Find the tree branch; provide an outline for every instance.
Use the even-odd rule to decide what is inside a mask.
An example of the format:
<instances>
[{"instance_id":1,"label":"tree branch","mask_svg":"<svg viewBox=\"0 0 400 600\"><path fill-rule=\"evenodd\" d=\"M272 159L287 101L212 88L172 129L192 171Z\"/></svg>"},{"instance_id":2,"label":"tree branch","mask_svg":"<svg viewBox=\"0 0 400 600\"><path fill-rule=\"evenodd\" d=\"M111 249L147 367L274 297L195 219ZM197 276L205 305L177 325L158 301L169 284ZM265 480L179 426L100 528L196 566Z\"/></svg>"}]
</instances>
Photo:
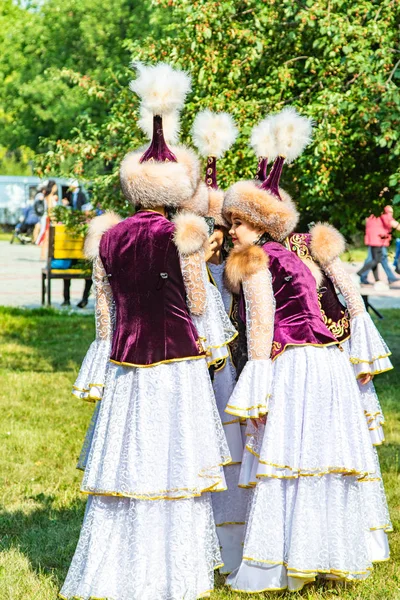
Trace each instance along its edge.
<instances>
[{"instance_id":1,"label":"tree branch","mask_svg":"<svg viewBox=\"0 0 400 600\"><path fill-rule=\"evenodd\" d=\"M385 83L386 87L389 84L393 77L397 69L397 68L400 64L400 59L399 59L392 70L386 82Z\"/></svg>"},{"instance_id":2,"label":"tree branch","mask_svg":"<svg viewBox=\"0 0 400 600\"><path fill-rule=\"evenodd\" d=\"M283 63L286 65L293 62L303 59L307 59L310 57L308 56L300 56L288 60Z\"/></svg>"}]
</instances>

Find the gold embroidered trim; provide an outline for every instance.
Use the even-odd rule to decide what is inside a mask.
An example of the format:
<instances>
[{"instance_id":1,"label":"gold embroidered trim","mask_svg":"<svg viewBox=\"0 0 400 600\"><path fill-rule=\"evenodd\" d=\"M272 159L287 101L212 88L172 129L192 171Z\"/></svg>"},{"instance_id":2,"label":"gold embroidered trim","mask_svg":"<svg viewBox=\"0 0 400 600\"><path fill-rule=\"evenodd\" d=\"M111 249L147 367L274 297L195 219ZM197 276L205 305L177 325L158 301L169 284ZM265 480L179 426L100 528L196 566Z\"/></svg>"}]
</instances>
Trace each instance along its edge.
<instances>
[{"instance_id":1,"label":"gold embroidered trim","mask_svg":"<svg viewBox=\"0 0 400 600\"><path fill-rule=\"evenodd\" d=\"M244 525L247 523L243 522L225 522L217 524L216 523L216 527L222 527L228 525Z\"/></svg>"},{"instance_id":2,"label":"gold embroidered trim","mask_svg":"<svg viewBox=\"0 0 400 600\"><path fill-rule=\"evenodd\" d=\"M357 374L356 378L357 380L366 375L371 375L373 376L384 373L393 369L394 368L393 365L392 366L386 369L374 371L368 371Z\"/></svg>"},{"instance_id":3,"label":"gold embroidered trim","mask_svg":"<svg viewBox=\"0 0 400 600\"><path fill-rule=\"evenodd\" d=\"M322 294L318 292L318 302L320 310L324 323L328 329L335 337L340 338L342 343L350 338L350 316L347 309L343 312L342 310L343 317L336 322L327 317L321 302ZM288 250L295 253L306 265L308 261L318 264L313 258L306 242L305 243L306 235L304 234L293 234L290 238L286 238L284 242ZM348 337L343 338L344 334Z\"/></svg>"},{"instance_id":4,"label":"gold embroidered trim","mask_svg":"<svg viewBox=\"0 0 400 600\"><path fill-rule=\"evenodd\" d=\"M366 574L373 569L368 567L365 571L349 571L334 569L324 570L326 569L301 569L289 566L287 562L283 561L276 561L259 559L251 557L243 556L243 560L261 563L276 565L281 565L285 566L288 572L292 572L309 574L311 576L315 576L319 573L329 574L333 574L341 576L351 575ZM377 560L372 562L378 562Z\"/></svg>"},{"instance_id":5,"label":"gold embroidered trim","mask_svg":"<svg viewBox=\"0 0 400 600\"><path fill-rule=\"evenodd\" d=\"M323 344L308 343L304 343L298 344L290 343L286 344L281 352L270 359L273 361L283 353L289 346L296 347L303 347L307 346L320 347L327 347L331 346L336 345L340 348L340 343L342 342L336 341L332 342Z\"/></svg>"},{"instance_id":6,"label":"gold embroidered trim","mask_svg":"<svg viewBox=\"0 0 400 600\"><path fill-rule=\"evenodd\" d=\"M204 493L211 492L217 493L220 492L227 491L227 487L218 490L214 489L221 483L222 479L221 480L212 485L197 492L193 492L188 494L174 497L166 496L158 496L150 497L146 495L121 493L115 492L91 491L81 490L81 494L82 493L86 495L111 497L126 498L138 500L152 501L165 500L174 501L199 497ZM182 488L183 491L186 488Z\"/></svg>"},{"instance_id":7,"label":"gold embroidered trim","mask_svg":"<svg viewBox=\"0 0 400 600\"><path fill-rule=\"evenodd\" d=\"M163 364L166 364L174 362L179 362L189 360L206 359L206 354L201 354L203 355L171 359L166 359L155 363L143 365L144 364L137 364L117 361L110 358L109 361L120 366L132 367L137 368L148 368L156 366Z\"/></svg>"},{"instance_id":8,"label":"gold embroidered trim","mask_svg":"<svg viewBox=\"0 0 400 600\"><path fill-rule=\"evenodd\" d=\"M360 363L372 364L376 361L382 359L388 358L392 354L390 351L388 354L382 355L376 357L371 360L366 360L358 358L355 358L351 357L349 361L353 364L362 364Z\"/></svg>"},{"instance_id":9,"label":"gold embroidered trim","mask_svg":"<svg viewBox=\"0 0 400 600\"><path fill-rule=\"evenodd\" d=\"M233 416L243 417L244 416L249 418L253 418L247 414L250 410L255 409L261 409L266 412L259 411L259 416L265 416L268 412L266 405L260 405L256 405L251 407L245 408L235 407L237 406L226 405L225 412Z\"/></svg>"}]
</instances>

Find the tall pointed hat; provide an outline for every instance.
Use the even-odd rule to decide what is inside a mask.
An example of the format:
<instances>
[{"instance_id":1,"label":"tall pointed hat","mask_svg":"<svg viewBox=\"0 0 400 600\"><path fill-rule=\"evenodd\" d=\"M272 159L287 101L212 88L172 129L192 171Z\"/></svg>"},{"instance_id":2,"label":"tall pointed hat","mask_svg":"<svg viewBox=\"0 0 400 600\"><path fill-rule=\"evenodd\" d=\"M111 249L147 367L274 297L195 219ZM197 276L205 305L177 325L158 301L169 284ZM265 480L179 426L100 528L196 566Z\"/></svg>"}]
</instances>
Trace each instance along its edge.
<instances>
[{"instance_id":1,"label":"tall pointed hat","mask_svg":"<svg viewBox=\"0 0 400 600\"><path fill-rule=\"evenodd\" d=\"M257 171L255 178L258 181L263 182L267 176L267 166L269 162L274 160L278 154L274 126L274 116L268 116L252 129L250 144L258 159Z\"/></svg>"},{"instance_id":2,"label":"tall pointed hat","mask_svg":"<svg viewBox=\"0 0 400 600\"><path fill-rule=\"evenodd\" d=\"M270 172L263 182L247 181L239 182L230 187L225 196L223 211L224 217L230 221L233 214L268 233L272 239L281 242L293 231L297 224L299 216L295 205L288 193L279 186L282 171L285 161L291 162L300 155L306 146L311 141L312 125L311 119L300 116L294 108L290 107L271 117L271 126L276 146L276 157Z\"/></svg>"},{"instance_id":3,"label":"tall pointed hat","mask_svg":"<svg viewBox=\"0 0 400 600\"><path fill-rule=\"evenodd\" d=\"M206 165L205 184L208 190L208 209L205 216L213 217L216 225L229 227L229 223L223 218L222 211L224 192L218 187L217 178L217 162L232 145L237 137L238 131L234 121L231 115L224 112L216 113L209 110L205 110L197 114L192 129L193 141L199 152L206 160Z\"/></svg>"},{"instance_id":4,"label":"tall pointed hat","mask_svg":"<svg viewBox=\"0 0 400 600\"><path fill-rule=\"evenodd\" d=\"M125 196L134 206L149 209L159 206L166 206L174 208L190 208L192 198L198 188L200 176L200 164L194 152L183 146L168 145L177 143L179 129L179 113L191 88L191 81L189 75L164 63L159 63L153 66L148 66L136 62L137 78L130 83L130 89L140 97L140 116L138 124L151 140L149 147L136 150L127 154L121 163L120 172L121 187Z\"/></svg>"}]
</instances>

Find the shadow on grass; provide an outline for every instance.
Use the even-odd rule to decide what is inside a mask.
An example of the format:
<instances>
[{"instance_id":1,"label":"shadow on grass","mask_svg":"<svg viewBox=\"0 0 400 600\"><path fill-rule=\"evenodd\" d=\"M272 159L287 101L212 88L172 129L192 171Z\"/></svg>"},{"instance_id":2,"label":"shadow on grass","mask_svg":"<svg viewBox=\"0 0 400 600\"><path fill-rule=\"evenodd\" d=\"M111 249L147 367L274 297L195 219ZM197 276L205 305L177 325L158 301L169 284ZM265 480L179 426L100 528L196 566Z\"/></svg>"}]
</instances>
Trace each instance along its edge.
<instances>
[{"instance_id":1,"label":"shadow on grass","mask_svg":"<svg viewBox=\"0 0 400 600\"><path fill-rule=\"evenodd\" d=\"M94 316L62 312L51 308L29 309L23 309L7 307L0 307L0 344L2 345L1 360L2 367L16 371L50 372L61 371L72 369L78 371L89 346L95 336Z\"/></svg>"},{"instance_id":2,"label":"shadow on grass","mask_svg":"<svg viewBox=\"0 0 400 600\"><path fill-rule=\"evenodd\" d=\"M64 508L54 508L54 497L42 494L29 498L41 506L28 514L22 511L6 512L0 512L0 551L6 551L13 548L24 554L29 560L34 571L50 575L58 589L62 586L77 543L85 509L85 501L79 500Z\"/></svg>"}]
</instances>

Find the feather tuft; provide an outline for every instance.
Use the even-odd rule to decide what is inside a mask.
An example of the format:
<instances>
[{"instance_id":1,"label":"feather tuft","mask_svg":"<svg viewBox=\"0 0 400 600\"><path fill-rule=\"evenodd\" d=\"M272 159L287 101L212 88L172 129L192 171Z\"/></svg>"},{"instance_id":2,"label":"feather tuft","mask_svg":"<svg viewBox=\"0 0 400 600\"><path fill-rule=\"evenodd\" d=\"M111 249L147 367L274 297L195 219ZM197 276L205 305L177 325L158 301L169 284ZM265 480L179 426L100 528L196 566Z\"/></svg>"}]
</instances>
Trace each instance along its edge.
<instances>
[{"instance_id":1,"label":"feather tuft","mask_svg":"<svg viewBox=\"0 0 400 600\"><path fill-rule=\"evenodd\" d=\"M276 139L275 134L274 122L275 116L268 116L252 129L251 139L250 143L257 157L266 157L269 161L273 161L278 154Z\"/></svg>"},{"instance_id":2,"label":"feather tuft","mask_svg":"<svg viewBox=\"0 0 400 600\"><path fill-rule=\"evenodd\" d=\"M294 107L288 107L273 117L273 122L278 154L285 157L287 162L289 163L296 159L303 151L306 146L311 142L312 136L312 119L300 115Z\"/></svg>"},{"instance_id":3,"label":"feather tuft","mask_svg":"<svg viewBox=\"0 0 400 600\"><path fill-rule=\"evenodd\" d=\"M175 144L178 142L180 126L179 113L177 110L171 112L164 115L162 120L164 138L167 144ZM151 141L153 134L153 113L142 105L140 108L140 117L138 121L138 125Z\"/></svg>"},{"instance_id":4,"label":"feather tuft","mask_svg":"<svg viewBox=\"0 0 400 600\"><path fill-rule=\"evenodd\" d=\"M136 79L130 82L129 86L131 90L139 96L141 100L141 105L153 115L159 115L163 117L167 114L182 109L187 94L191 91L191 78L186 72L172 68L168 63L160 63L148 66L140 62L135 62L131 64L137 71L138 75Z\"/></svg>"},{"instance_id":5,"label":"feather tuft","mask_svg":"<svg viewBox=\"0 0 400 600\"><path fill-rule=\"evenodd\" d=\"M201 155L205 157L210 156L221 158L226 151L232 146L238 134L238 130L231 115L224 112L216 113L209 110L205 110L197 114L192 129L193 140Z\"/></svg>"}]
</instances>

